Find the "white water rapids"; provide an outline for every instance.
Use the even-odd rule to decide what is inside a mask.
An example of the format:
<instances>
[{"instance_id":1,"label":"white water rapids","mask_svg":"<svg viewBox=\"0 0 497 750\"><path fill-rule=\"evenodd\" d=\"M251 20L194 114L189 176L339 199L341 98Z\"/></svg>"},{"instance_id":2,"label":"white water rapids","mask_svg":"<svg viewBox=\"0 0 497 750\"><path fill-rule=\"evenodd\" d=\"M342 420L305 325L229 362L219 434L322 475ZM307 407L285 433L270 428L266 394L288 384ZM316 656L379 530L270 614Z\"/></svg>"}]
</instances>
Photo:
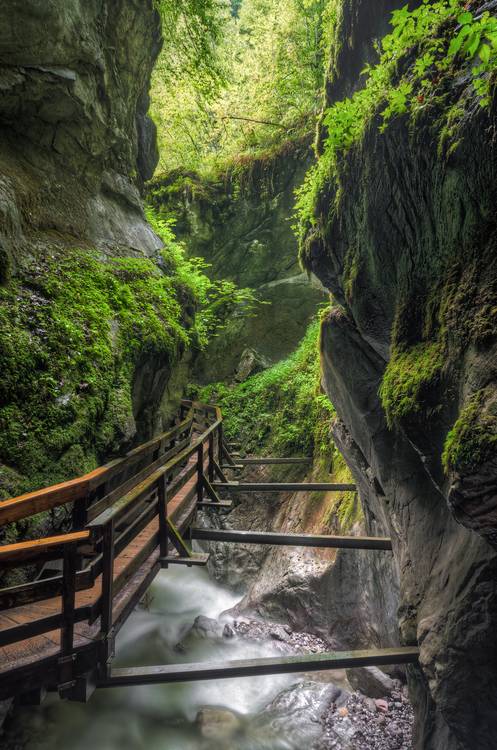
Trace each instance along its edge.
<instances>
[{"instance_id":1,"label":"white water rapids","mask_svg":"<svg viewBox=\"0 0 497 750\"><path fill-rule=\"evenodd\" d=\"M271 719L264 721L265 729L250 719L285 688L302 680L302 676L284 675L117 689L97 690L87 705L60 701L53 695L38 709L24 709L16 720L16 724L23 727L19 743L7 744L8 750L53 750L57 748L80 750L216 750L222 748L253 750L301 750L281 730L281 726L272 728ZM116 647L116 665L131 666L258 657L279 654L273 642L251 642L240 638L218 639L193 639L184 654L173 648L185 635L198 615L217 618L238 601L239 597L214 583L204 569L173 567L160 572L146 597L146 605L134 612L120 633ZM241 715L243 740L208 739L196 719L199 710L209 706L227 709Z\"/></svg>"}]
</instances>

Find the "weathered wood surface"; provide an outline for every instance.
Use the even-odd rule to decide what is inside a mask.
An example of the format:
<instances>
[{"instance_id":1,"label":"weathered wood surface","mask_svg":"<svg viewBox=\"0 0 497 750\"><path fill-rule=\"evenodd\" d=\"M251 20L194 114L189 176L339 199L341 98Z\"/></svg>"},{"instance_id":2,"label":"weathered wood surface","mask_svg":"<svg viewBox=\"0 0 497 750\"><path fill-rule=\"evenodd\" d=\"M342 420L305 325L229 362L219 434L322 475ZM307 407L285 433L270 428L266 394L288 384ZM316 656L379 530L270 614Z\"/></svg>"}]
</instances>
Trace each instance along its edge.
<instances>
[{"instance_id":1,"label":"weathered wood surface","mask_svg":"<svg viewBox=\"0 0 497 750\"><path fill-rule=\"evenodd\" d=\"M302 654L287 656L208 663L179 664L144 667L121 668L112 670L110 677L101 683L100 687L114 687L186 682L190 681L304 672L342 669L377 665L408 664L417 662L419 657L419 649L414 647L398 647L393 648L311 654Z\"/></svg>"},{"instance_id":2,"label":"weathered wood surface","mask_svg":"<svg viewBox=\"0 0 497 750\"><path fill-rule=\"evenodd\" d=\"M270 465L312 464L313 460L312 457L287 457L289 458L281 457L246 457L236 459L238 465L242 466L249 465Z\"/></svg>"},{"instance_id":3,"label":"weathered wood surface","mask_svg":"<svg viewBox=\"0 0 497 750\"><path fill-rule=\"evenodd\" d=\"M188 528L192 539L278 545L391 550L391 539L239 531L192 528L197 510L226 510L233 506L218 496L218 488L234 492L313 491L354 490L355 485L324 483L258 483L228 482L222 470L236 465L223 440L222 417L218 408L184 402L179 425L137 449L81 478L0 503L0 525L76 500L72 533L0 547L0 565L18 566L50 559L65 559L62 574L0 591L0 699L45 686L57 688L67 698L87 694L88 686L84 676L99 670L99 678L104 686L179 681L256 674L271 674L374 664L407 663L417 660L417 649L398 649L282 658L209 665L164 666L109 672L115 636L151 583L160 568L175 565L207 565L208 555L193 553L183 534ZM268 459L264 463L305 463L309 459ZM91 556L83 570L77 570L78 555ZM254 457L240 461L239 467L262 461Z\"/></svg>"},{"instance_id":4,"label":"weathered wood surface","mask_svg":"<svg viewBox=\"0 0 497 750\"><path fill-rule=\"evenodd\" d=\"M327 548L377 550L393 550L390 538L376 537L340 536L300 534L269 532L261 532L233 530L222 530L207 528L192 528L191 533L192 539L207 541L226 542L245 544L258 544L276 546L297 546Z\"/></svg>"},{"instance_id":5,"label":"weathered wood surface","mask_svg":"<svg viewBox=\"0 0 497 750\"><path fill-rule=\"evenodd\" d=\"M324 483L301 483L293 483L271 482L273 483L241 482L234 481L232 482L212 482L213 489L221 489L232 492L246 493L251 492L296 492L319 491L327 492L332 491L356 491L356 484Z\"/></svg>"},{"instance_id":6,"label":"weathered wood surface","mask_svg":"<svg viewBox=\"0 0 497 750\"><path fill-rule=\"evenodd\" d=\"M0 546L0 567L12 566L13 565L18 566L22 563L27 563L34 558L38 559L55 559L60 558L63 554L63 550L65 545L82 543L89 540L90 536L90 531L84 531L32 540Z\"/></svg>"},{"instance_id":7,"label":"weathered wood surface","mask_svg":"<svg viewBox=\"0 0 497 750\"><path fill-rule=\"evenodd\" d=\"M6 681L7 675L11 676L15 688L16 675L31 675L30 669L37 665L41 668L60 655L62 598L59 594L37 602L30 602L0 613L0 643L9 638L8 633L12 628L22 626L28 637L0 647L0 698L9 694ZM159 518L157 514L141 531L115 558L112 585L113 590L112 609L108 616L112 621L114 630L123 623L142 595L161 566L159 544ZM98 640L101 624L99 615L102 592L102 573L87 589L75 593L76 622L74 626L74 649L81 651L93 647ZM191 521L197 495L197 456L194 451L176 482L174 494L168 498L168 517L183 531ZM74 535L65 535L60 538L72 537L79 542L87 542L91 532L87 530ZM41 628L46 628L52 621L54 629L41 633L36 632ZM19 545L9 545L5 549L4 557ZM207 446L204 455L205 469L207 469ZM29 543L20 543L19 548L25 548ZM93 623L88 615L94 611Z\"/></svg>"},{"instance_id":8,"label":"weathered wood surface","mask_svg":"<svg viewBox=\"0 0 497 750\"><path fill-rule=\"evenodd\" d=\"M87 497L120 474L130 469L140 461L160 450L163 446L171 441L178 435L188 432L193 422L193 417L189 417L180 424L155 438L131 451L122 458L117 459L81 477L61 483L0 502L0 526L79 500Z\"/></svg>"}]
</instances>

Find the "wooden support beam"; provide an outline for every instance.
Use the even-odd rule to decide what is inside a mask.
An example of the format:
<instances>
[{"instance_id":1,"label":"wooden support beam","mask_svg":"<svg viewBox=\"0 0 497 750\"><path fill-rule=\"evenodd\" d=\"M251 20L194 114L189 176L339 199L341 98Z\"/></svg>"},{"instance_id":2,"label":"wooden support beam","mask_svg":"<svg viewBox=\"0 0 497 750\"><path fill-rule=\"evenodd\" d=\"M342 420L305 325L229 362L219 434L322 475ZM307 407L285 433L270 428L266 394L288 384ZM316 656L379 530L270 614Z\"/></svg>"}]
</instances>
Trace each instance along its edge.
<instances>
[{"instance_id":1,"label":"wooden support beam","mask_svg":"<svg viewBox=\"0 0 497 750\"><path fill-rule=\"evenodd\" d=\"M196 507L200 510L218 510L220 509L229 510L233 508L233 503L228 501L221 501L217 502L210 501L206 502L198 503Z\"/></svg>"},{"instance_id":2,"label":"wooden support beam","mask_svg":"<svg viewBox=\"0 0 497 750\"><path fill-rule=\"evenodd\" d=\"M227 490L231 492L296 492L319 491L327 492L332 491L356 491L356 484L324 483L281 483L277 482L273 483L231 482L213 482L213 488Z\"/></svg>"},{"instance_id":3,"label":"wooden support beam","mask_svg":"<svg viewBox=\"0 0 497 750\"><path fill-rule=\"evenodd\" d=\"M176 527L170 519L171 518L167 518L167 521L169 538L171 542L181 557L191 557L192 553L182 536Z\"/></svg>"},{"instance_id":4,"label":"wooden support beam","mask_svg":"<svg viewBox=\"0 0 497 750\"><path fill-rule=\"evenodd\" d=\"M211 555L202 553L192 553L192 556L169 556L160 558L159 562L160 562L162 568L167 568L170 564L183 565L188 567L197 566L206 566Z\"/></svg>"},{"instance_id":5,"label":"wooden support beam","mask_svg":"<svg viewBox=\"0 0 497 750\"><path fill-rule=\"evenodd\" d=\"M212 503L219 504L221 501L220 497L214 489L211 482L204 476L203 478L203 482L206 493L210 499L211 499ZM202 504L202 501L197 502L197 507Z\"/></svg>"},{"instance_id":6,"label":"wooden support beam","mask_svg":"<svg viewBox=\"0 0 497 750\"><path fill-rule=\"evenodd\" d=\"M288 458L268 457L248 457L244 458L237 458L237 463L240 465L258 465L289 464L312 464L313 460L312 457L292 457Z\"/></svg>"},{"instance_id":7,"label":"wooden support beam","mask_svg":"<svg viewBox=\"0 0 497 750\"><path fill-rule=\"evenodd\" d=\"M230 542L234 543L291 546L350 549L381 550L392 550L390 538L315 535L266 532L254 532L250 531L192 528L192 539L208 541Z\"/></svg>"},{"instance_id":8,"label":"wooden support beam","mask_svg":"<svg viewBox=\"0 0 497 750\"><path fill-rule=\"evenodd\" d=\"M224 483L228 482L228 478L227 477L224 473L222 468L216 460L213 460L213 465L214 473L219 477L220 481ZM228 465L228 468L231 468L231 465ZM210 478L210 481L214 481L213 479L211 480Z\"/></svg>"},{"instance_id":9,"label":"wooden support beam","mask_svg":"<svg viewBox=\"0 0 497 750\"><path fill-rule=\"evenodd\" d=\"M338 652L328 652L316 654L301 654L289 656L206 663L179 664L144 667L122 668L113 670L109 678L100 683L99 687L116 687L185 682L203 680L318 671L363 667L367 666L417 663L419 658L419 649L414 647L393 648Z\"/></svg>"}]
</instances>

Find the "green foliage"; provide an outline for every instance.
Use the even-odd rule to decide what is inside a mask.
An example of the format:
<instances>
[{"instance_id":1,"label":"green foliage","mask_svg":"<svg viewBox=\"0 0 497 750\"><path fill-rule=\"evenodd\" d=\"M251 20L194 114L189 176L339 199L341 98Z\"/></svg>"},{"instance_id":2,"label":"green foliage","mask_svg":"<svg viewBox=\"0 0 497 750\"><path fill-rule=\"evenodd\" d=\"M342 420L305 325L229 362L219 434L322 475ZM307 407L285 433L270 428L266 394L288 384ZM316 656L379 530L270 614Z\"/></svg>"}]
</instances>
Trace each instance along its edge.
<instances>
[{"instance_id":1,"label":"green foliage","mask_svg":"<svg viewBox=\"0 0 497 750\"><path fill-rule=\"evenodd\" d=\"M193 329L195 337L190 337L189 343L203 349L213 337L219 336L233 318L246 318L253 314L257 306L261 304L251 289L238 287L234 282L225 279L211 280L204 272L211 266L201 258L187 258L184 245L174 237L174 219L160 217L150 206L146 211L147 218L152 227L165 244L161 254L164 262L163 269L167 274L171 274L181 286L189 292L195 302L196 312Z\"/></svg>"},{"instance_id":2,"label":"green foliage","mask_svg":"<svg viewBox=\"0 0 497 750\"><path fill-rule=\"evenodd\" d=\"M340 484L352 482L349 469L334 443L332 435L332 425L336 417L336 412L326 395L322 393L320 383L320 359L318 345L320 325L318 320L311 324L299 347L290 357L267 370L249 377L245 382L233 385L218 383L199 389L192 387L192 395L211 403L215 402L221 406L225 419L225 431L228 438L240 441L247 452L258 455L284 456L299 455L313 456L312 476L316 481L332 479ZM331 493L312 493L305 503L304 522L309 528L320 527L346 534L362 516L361 506L355 492ZM281 468L275 467L271 474L275 480L280 479ZM290 467L284 466L284 475L287 481Z\"/></svg>"},{"instance_id":3,"label":"green foliage","mask_svg":"<svg viewBox=\"0 0 497 750\"><path fill-rule=\"evenodd\" d=\"M333 444L331 436L331 424L336 415L328 399L320 390L320 362L318 350L319 323L315 322L310 327L299 348L287 359L262 372L252 376L242 383L231 386L223 383L214 384L201 390L199 396L203 401L220 403L226 419L226 428L228 436L241 441L248 452L261 451L266 454L285 456L314 454L330 457L333 452Z\"/></svg>"},{"instance_id":4,"label":"green foliage","mask_svg":"<svg viewBox=\"0 0 497 750\"><path fill-rule=\"evenodd\" d=\"M394 351L385 371L380 388L380 396L390 427L398 420L417 413L426 405L424 397L428 389L439 379L444 362L443 351L439 343L423 342L404 350L398 349Z\"/></svg>"},{"instance_id":5,"label":"green foliage","mask_svg":"<svg viewBox=\"0 0 497 750\"><path fill-rule=\"evenodd\" d=\"M39 259L27 270L0 290L0 365L3 371L0 386L0 454L5 462L24 476L18 491L64 479L69 475L92 469L100 456L113 450L129 437L133 422L132 399L132 378L135 366L146 356L171 364L191 338L190 324L183 316L183 302L187 293L180 279L165 276L153 261L145 258L112 258L104 262L93 252L53 248L48 257Z\"/></svg>"},{"instance_id":6,"label":"green foliage","mask_svg":"<svg viewBox=\"0 0 497 750\"><path fill-rule=\"evenodd\" d=\"M230 282L211 282L204 273L205 263L197 259L187 260L182 245L175 240L171 224L157 219L148 211L149 219L165 243L156 259L115 257L104 260L94 251L53 247L49 253L36 259L0 289L0 455L6 466L0 471L0 494L18 493L89 471L131 439L134 431L134 421L132 392L135 372L146 359L153 359L155 367L171 368L186 347L202 347L221 330L230 316L249 314L255 302L251 290L240 290Z\"/></svg>"},{"instance_id":7,"label":"green foliage","mask_svg":"<svg viewBox=\"0 0 497 750\"><path fill-rule=\"evenodd\" d=\"M477 470L479 466L496 455L497 445L497 408L495 402L491 403L489 408L485 408L485 399L486 393L484 389L475 393L461 412L453 427L447 435L442 456L442 462L446 472L453 471L461 473L471 473Z\"/></svg>"},{"instance_id":8,"label":"green foliage","mask_svg":"<svg viewBox=\"0 0 497 750\"><path fill-rule=\"evenodd\" d=\"M377 113L380 118L380 130L384 130L392 119L409 112L414 115L421 110L438 102L440 92L444 93L444 80L453 78L460 66L470 65L472 88L482 106L488 106L491 87L497 63L497 19L486 11L478 19L469 11L461 12L464 0L424 0L417 8L410 10L408 5L393 12L391 22L392 30L378 45L379 62L363 70L364 86L351 97L335 103L326 112L323 120L327 133L323 153L316 164L309 172L304 184L297 194L298 233L302 257L305 263L305 240L309 231L315 224L315 209L320 195L328 183L333 183L337 156L361 139L367 125ZM447 107L447 113L451 118L451 133L455 131L454 117L463 115L460 108ZM408 54L414 62L406 64Z\"/></svg>"},{"instance_id":9,"label":"green foliage","mask_svg":"<svg viewBox=\"0 0 497 750\"><path fill-rule=\"evenodd\" d=\"M323 23L327 29L332 24L326 13L329 0L291 0L283 4L273 0L244 0L236 6L236 13L229 13L223 3L214 4L205 0L205 4L217 7L205 25L209 49L201 50L200 59L209 60L204 76L192 75L191 66L186 64L180 47L180 61L176 61L175 47L168 38L154 76L152 90L152 114L158 127L161 156L160 170L166 172L179 168L209 173L224 171L229 163L243 153L252 155L276 146L286 139L311 132L320 104L323 79ZM183 3L175 26L182 45L189 43L189 35L181 36L181 29L195 19L194 2ZM170 24L165 13L164 29L169 28ZM214 79L208 79L209 70Z\"/></svg>"}]
</instances>

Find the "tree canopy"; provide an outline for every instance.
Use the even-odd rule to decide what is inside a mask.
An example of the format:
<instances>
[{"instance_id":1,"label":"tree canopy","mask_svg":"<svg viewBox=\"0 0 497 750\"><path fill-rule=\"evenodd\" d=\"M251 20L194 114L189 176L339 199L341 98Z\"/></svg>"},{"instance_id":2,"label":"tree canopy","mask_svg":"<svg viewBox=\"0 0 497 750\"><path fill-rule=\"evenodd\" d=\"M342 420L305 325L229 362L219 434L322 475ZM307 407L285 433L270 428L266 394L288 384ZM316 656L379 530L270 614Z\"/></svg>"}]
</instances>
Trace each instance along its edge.
<instances>
[{"instance_id":1,"label":"tree canopy","mask_svg":"<svg viewBox=\"0 0 497 750\"><path fill-rule=\"evenodd\" d=\"M312 131L320 105L323 80L323 48L327 37L323 26L328 22L327 9L331 0L288 0L283 4L275 0L160 0L158 6L162 15L165 43L153 78L152 95L152 114L158 127L161 154L160 171L169 171L176 168L204 171L221 168L236 155L260 151L281 143L285 139Z\"/></svg>"}]
</instances>

